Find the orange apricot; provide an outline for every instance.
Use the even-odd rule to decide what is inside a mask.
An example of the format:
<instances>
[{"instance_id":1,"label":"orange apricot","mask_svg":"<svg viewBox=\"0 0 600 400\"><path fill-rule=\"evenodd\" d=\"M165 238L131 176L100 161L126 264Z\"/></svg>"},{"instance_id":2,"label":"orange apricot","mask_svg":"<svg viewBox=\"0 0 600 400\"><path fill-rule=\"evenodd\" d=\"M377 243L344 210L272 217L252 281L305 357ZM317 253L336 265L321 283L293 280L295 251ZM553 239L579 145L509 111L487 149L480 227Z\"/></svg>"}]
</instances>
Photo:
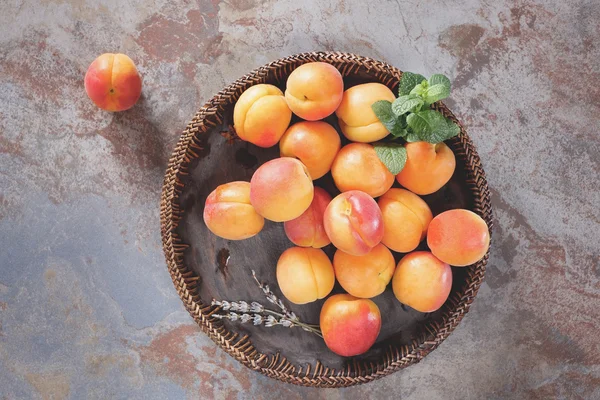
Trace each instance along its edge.
<instances>
[{"instance_id":1,"label":"orange apricot","mask_svg":"<svg viewBox=\"0 0 600 400\"><path fill-rule=\"evenodd\" d=\"M361 142L365 143L372 142L382 139L390 133L387 129L379 120L371 108L372 104L381 100L386 100L393 102L396 98L393 92L387 87L380 83L365 83L347 89L344 93L342 101L336 112L342 133L350 140L354 142Z\"/></svg>"},{"instance_id":2,"label":"orange apricot","mask_svg":"<svg viewBox=\"0 0 600 400\"><path fill-rule=\"evenodd\" d=\"M325 210L332 199L330 195L323 189L318 187L314 187L314 196L311 204L307 210L300 216L292 220L284 222L284 229L287 236L296 246L321 248L327 245L331 242L325 231L323 219Z\"/></svg>"},{"instance_id":3,"label":"orange apricot","mask_svg":"<svg viewBox=\"0 0 600 400\"><path fill-rule=\"evenodd\" d=\"M301 118L310 121L315 121L326 117L333 113L338 107L342 99L344 85L342 77L339 71L333 65L322 62L311 62L300 66L293 71L287 79L285 97L290 109Z\"/></svg>"},{"instance_id":4,"label":"orange apricot","mask_svg":"<svg viewBox=\"0 0 600 400\"><path fill-rule=\"evenodd\" d=\"M338 249L334 255L333 264L336 278L344 290L355 297L364 298L372 298L382 293L392 278L396 265L393 255L383 244L377 244L367 255L357 256L351 255Z\"/></svg>"},{"instance_id":5,"label":"orange apricot","mask_svg":"<svg viewBox=\"0 0 600 400\"><path fill-rule=\"evenodd\" d=\"M488 226L480 216L471 211L463 209L453 209L442 213L433 218L429 226L427 237L427 242L429 247L434 255L441 260L453 266L467 266L473 264L482 259L489 249L490 239L490 234Z\"/></svg>"},{"instance_id":6,"label":"orange apricot","mask_svg":"<svg viewBox=\"0 0 600 400\"><path fill-rule=\"evenodd\" d=\"M140 97L142 88L142 80L133 61L126 54L115 54L107 53L101 55L92 62L87 71L85 77L85 86L86 92L92 101L100 108L109 111L124 111L134 106Z\"/></svg>"},{"instance_id":7,"label":"orange apricot","mask_svg":"<svg viewBox=\"0 0 600 400\"><path fill-rule=\"evenodd\" d=\"M273 146L278 143L280 139L290 124L292 114L280 89L273 85L267 84L257 84L245 90L235 104L233 117L234 121L234 127L238 136L243 140L250 142L260 147L267 148Z\"/></svg>"},{"instance_id":8,"label":"orange apricot","mask_svg":"<svg viewBox=\"0 0 600 400\"><path fill-rule=\"evenodd\" d=\"M341 146L340 136L334 128L326 122L320 121L302 121L291 126L285 133L281 139L279 144L280 148L280 153L282 157L293 157L297 158L305 164L313 180L320 178L330 170L333 162Z\"/></svg>"},{"instance_id":9,"label":"orange apricot","mask_svg":"<svg viewBox=\"0 0 600 400\"><path fill-rule=\"evenodd\" d=\"M381 242L391 249L398 252L406 253L416 249L420 242L425 239L428 227L430 222L433 217L430 208L424 200L408 190L393 188L379 198L378 203L382 213L384 224L384 235Z\"/></svg>"},{"instance_id":10,"label":"orange apricot","mask_svg":"<svg viewBox=\"0 0 600 400\"><path fill-rule=\"evenodd\" d=\"M417 251L408 254L401 259L396 268L392 281L392 288L395 296L402 303L407 305L420 312L433 312L440 308L448 298L452 284L452 272L450 266L437 258L432 253L424 251Z\"/></svg>"},{"instance_id":11,"label":"orange apricot","mask_svg":"<svg viewBox=\"0 0 600 400\"><path fill-rule=\"evenodd\" d=\"M343 147L338 153L333 163L331 170L334 181L339 190L342 192L353 190L360 190L374 197L380 196L389 190L394 182L394 176L381 161L377 155L373 146L365 143L352 143Z\"/></svg>"},{"instance_id":12,"label":"orange apricot","mask_svg":"<svg viewBox=\"0 0 600 400\"><path fill-rule=\"evenodd\" d=\"M362 299L346 294L337 294L327 299L322 307L320 315L320 326L324 340L329 349L339 355L347 357L358 355L367 352L375 342L381 329L381 314L377 305L369 299Z\"/></svg>"},{"instance_id":13,"label":"orange apricot","mask_svg":"<svg viewBox=\"0 0 600 400\"><path fill-rule=\"evenodd\" d=\"M264 223L264 218L257 213L250 203L250 183L246 182L237 181L218 186L207 198L203 213L203 218L209 230L216 235L229 240L242 240L253 236L262 230Z\"/></svg>"},{"instance_id":14,"label":"orange apricot","mask_svg":"<svg viewBox=\"0 0 600 400\"><path fill-rule=\"evenodd\" d=\"M384 232L383 221L380 209L370 195L360 191L348 191L336 196L329 204L325 211L324 218L325 231L336 248L353 255L362 255L366 254L381 241Z\"/></svg>"},{"instance_id":15,"label":"orange apricot","mask_svg":"<svg viewBox=\"0 0 600 400\"><path fill-rule=\"evenodd\" d=\"M297 247L293 247L284 251L278 260L276 274L279 287L284 296L291 302L295 304L305 304L326 297L332 290L335 282L335 278L332 264L326 254L320 249Z\"/></svg>"},{"instance_id":16,"label":"orange apricot","mask_svg":"<svg viewBox=\"0 0 600 400\"><path fill-rule=\"evenodd\" d=\"M450 148L444 143L433 144L425 142L414 142L405 144L407 155L407 160L405 165L401 172L396 176L397 181L405 188L419 195L425 195L433 193L437 191L449 181L454 172L456 163L454 154Z\"/></svg>"},{"instance_id":17,"label":"orange apricot","mask_svg":"<svg viewBox=\"0 0 600 400\"><path fill-rule=\"evenodd\" d=\"M251 203L259 214L272 221L279 222L289 221L298 217L307 210L313 200L314 190L312 180L305 166L298 160L288 156L268 161L257 169L251 178L250 187L250 199Z\"/></svg>"}]
</instances>

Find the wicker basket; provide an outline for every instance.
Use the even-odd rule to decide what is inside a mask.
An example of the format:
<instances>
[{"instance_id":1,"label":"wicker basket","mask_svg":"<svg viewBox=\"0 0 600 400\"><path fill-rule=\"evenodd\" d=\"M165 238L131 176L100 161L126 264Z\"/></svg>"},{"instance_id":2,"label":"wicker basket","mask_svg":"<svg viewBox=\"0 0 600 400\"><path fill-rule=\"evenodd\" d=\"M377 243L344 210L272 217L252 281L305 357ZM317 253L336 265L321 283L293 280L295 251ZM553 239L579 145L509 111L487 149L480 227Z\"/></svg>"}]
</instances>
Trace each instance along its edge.
<instances>
[{"instance_id":1,"label":"wicker basket","mask_svg":"<svg viewBox=\"0 0 600 400\"><path fill-rule=\"evenodd\" d=\"M300 365L288 361L284 348L279 351L266 350L254 345L252 335L240 334L243 330L234 325L227 325L210 315L216 310L209 305L211 298L203 298L201 291L203 277L185 261L189 245L179 232L178 227L188 208L189 199L184 201L181 196L190 179L190 172L195 162L202 157L207 145L206 138L210 135L218 135L227 123L227 115L243 91L254 84L267 83L282 84L293 69L304 63L318 61L330 63L337 67L345 79L360 75L385 84L395 92L402 72L386 63L353 54L334 52L313 52L289 56L259 68L226 87L200 109L182 134L169 162L165 177L161 200L161 230L163 246L169 271L176 289L190 314L206 334L223 349L244 365L265 375L293 384L316 387L343 387L369 382L418 362L447 338L467 312L483 280L489 253L477 264L461 269L460 286L453 289L449 298L437 316L421 326L408 342L402 343L393 339L387 340L372 357L345 359L343 367L334 368L323 364L318 360ZM462 164L464 189L471 198L470 208L484 219L491 230L493 218L489 190L479 157L462 125L460 135L448 142L457 157L457 167ZM457 122L453 114L442 103L435 106L446 116ZM276 335L277 331L265 330L265 335ZM219 274L210 268L208 274Z\"/></svg>"}]
</instances>

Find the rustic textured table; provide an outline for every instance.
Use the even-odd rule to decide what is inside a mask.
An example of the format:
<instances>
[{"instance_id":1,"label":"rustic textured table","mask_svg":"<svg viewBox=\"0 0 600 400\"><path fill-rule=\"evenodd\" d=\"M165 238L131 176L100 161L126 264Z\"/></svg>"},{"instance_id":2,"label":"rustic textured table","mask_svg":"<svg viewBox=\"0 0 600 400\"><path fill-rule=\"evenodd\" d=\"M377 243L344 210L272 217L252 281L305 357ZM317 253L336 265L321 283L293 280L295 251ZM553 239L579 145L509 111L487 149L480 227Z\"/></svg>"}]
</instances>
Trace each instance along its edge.
<instances>
[{"instance_id":1,"label":"rustic textured table","mask_svg":"<svg viewBox=\"0 0 600 400\"><path fill-rule=\"evenodd\" d=\"M42 399L323 398L481 399L486 398L600 398L600 190L600 3L594 0L400 1L270 1L244 0L152 1L11 0L0 3L0 368L0 399ZM384 60L404 70L447 73L455 84L449 107L463 120L481 155L492 191L497 221L487 278L467 317L449 339L419 364L368 385L339 390L306 389L278 382L242 367L212 343L191 320L173 288L161 251L158 206L164 168L179 134L199 106L223 86L257 66L289 54L313 50L343 50ZM144 79L143 97L132 110L114 115L100 110L87 99L82 80L88 65L99 53L125 52L135 60Z\"/></svg>"}]
</instances>

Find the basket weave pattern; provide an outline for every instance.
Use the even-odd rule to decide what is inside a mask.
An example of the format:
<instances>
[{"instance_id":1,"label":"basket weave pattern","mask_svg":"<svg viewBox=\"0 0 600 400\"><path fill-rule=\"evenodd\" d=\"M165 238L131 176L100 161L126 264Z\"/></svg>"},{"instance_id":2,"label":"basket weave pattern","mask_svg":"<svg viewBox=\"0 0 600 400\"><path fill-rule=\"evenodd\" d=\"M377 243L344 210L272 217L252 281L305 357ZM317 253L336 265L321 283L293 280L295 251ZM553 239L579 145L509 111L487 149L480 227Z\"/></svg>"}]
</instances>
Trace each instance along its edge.
<instances>
[{"instance_id":1,"label":"basket weave pattern","mask_svg":"<svg viewBox=\"0 0 600 400\"><path fill-rule=\"evenodd\" d=\"M279 354L263 354L254 347L248 336L241 337L236 333L227 330L219 320L211 316L217 309L202 301L198 293L198 275L183 264L183 251L188 247L175 232L184 212L179 205L179 199L191 160L199 156L201 137L222 123L225 108L232 106L246 89L253 85L275 80L280 82L294 69L304 63L316 61L326 62L335 65L344 77L353 75L359 71L369 73L375 81L381 82L395 91L402 74L400 70L383 62L348 53L330 52L311 52L286 57L259 68L234 82L222 90L199 110L183 132L170 159L164 180L160 209L162 242L168 268L175 287L189 313L207 335L228 353L246 366L263 374L293 384L316 387L343 387L369 382L418 362L447 338L467 312L483 280L489 252L476 264L467 268L466 284L450 296L443 309L443 314L438 321L429 323L410 345L390 345L385 354L376 364L351 360L344 369L331 369L318 362L304 367L293 365ZM442 104L437 104L435 108L460 125L460 135L448 142L455 154L465 164L467 176L467 186L474 200L474 212L481 216L491 229L493 217L489 190L479 157L465 130L450 111Z\"/></svg>"}]
</instances>

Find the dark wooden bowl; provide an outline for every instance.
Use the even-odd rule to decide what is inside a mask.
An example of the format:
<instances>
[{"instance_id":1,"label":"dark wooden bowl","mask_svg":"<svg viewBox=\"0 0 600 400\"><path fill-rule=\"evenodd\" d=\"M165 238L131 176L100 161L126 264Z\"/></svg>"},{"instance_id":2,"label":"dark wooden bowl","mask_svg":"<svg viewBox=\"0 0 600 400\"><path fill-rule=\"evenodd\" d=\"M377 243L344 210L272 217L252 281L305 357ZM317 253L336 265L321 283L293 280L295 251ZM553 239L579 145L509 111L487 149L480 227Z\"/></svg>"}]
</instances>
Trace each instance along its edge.
<instances>
[{"instance_id":1,"label":"dark wooden bowl","mask_svg":"<svg viewBox=\"0 0 600 400\"><path fill-rule=\"evenodd\" d=\"M316 61L328 62L338 68L344 78L346 87L365 82L382 82L395 92L403 72L385 63L353 54L332 52L313 52L286 57L259 68L226 87L200 109L184 131L173 153L165 176L161 202L161 233L168 268L176 289L190 314L208 336L228 353L249 368L285 382L314 387L343 387L372 381L419 361L440 344L454 329L468 310L483 279L489 254L476 264L463 268L453 268L453 286L449 299L438 312L424 314L402 305L395 298L390 287L382 294L373 299L382 312L382 328L377 342L366 354L352 358L340 357L328 350L321 338L297 328L255 326L220 320L210 316L217 310L210 305L212 299L257 301L269 305L250 274L253 268L262 281L270 284L273 291L284 300L276 285L275 266L281 253L293 244L286 238L282 225L267 221L263 230L255 237L242 241L229 241L210 234L203 221L202 216L205 199L218 185L235 180L249 181L258 166L268 160L279 156L278 145L266 150L242 141L228 141L225 136L232 121L233 106L244 90L255 84L270 83L282 88L292 70L304 63ZM446 142L455 153L457 161L456 171L450 182L435 194L423 197L435 214L451 208L468 208L480 215L491 229L493 219L489 192L484 172L473 144L462 126L460 136ZM318 323L322 300L306 305L291 305L291 309L305 322ZM334 196L339 193L328 174L315 182ZM435 107L445 115L458 123L453 114L439 102ZM326 120L337 128L337 118L331 117ZM331 257L334 249L329 246L324 249ZM334 293L343 291L336 283ZM403 255L395 254L397 260Z\"/></svg>"}]
</instances>

